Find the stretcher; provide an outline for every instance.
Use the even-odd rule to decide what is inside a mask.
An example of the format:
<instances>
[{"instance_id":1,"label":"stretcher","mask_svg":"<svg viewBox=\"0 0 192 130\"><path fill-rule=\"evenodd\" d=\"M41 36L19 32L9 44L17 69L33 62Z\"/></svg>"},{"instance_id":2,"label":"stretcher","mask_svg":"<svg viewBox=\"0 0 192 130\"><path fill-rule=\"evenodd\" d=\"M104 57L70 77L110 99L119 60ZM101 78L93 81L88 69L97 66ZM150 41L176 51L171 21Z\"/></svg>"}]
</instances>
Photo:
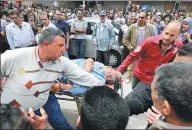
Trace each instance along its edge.
<instances>
[{"instance_id":1,"label":"stretcher","mask_svg":"<svg viewBox=\"0 0 192 130\"><path fill-rule=\"evenodd\" d=\"M56 96L58 100L74 101L76 102L77 108L79 113L80 113L81 107L81 100L83 96L84 95L74 95L71 93L65 90L63 90L58 92L57 91ZM118 80L117 79L115 83L114 81L113 87L114 85L113 89L118 92L120 89L120 94L122 98L123 96L123 85L122 80L120 77ZM64 96L66 97L63 97Z\"/></svg>"}]
</instances>

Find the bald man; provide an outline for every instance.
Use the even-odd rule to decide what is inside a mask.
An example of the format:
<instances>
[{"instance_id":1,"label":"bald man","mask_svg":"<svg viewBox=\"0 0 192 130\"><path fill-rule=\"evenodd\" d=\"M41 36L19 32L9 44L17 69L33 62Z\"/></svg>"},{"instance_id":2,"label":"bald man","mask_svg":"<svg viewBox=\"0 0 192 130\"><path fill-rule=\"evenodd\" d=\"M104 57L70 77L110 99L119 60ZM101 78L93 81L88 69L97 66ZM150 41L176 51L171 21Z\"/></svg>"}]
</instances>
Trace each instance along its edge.
<instances>
[{"instance_id":1,"label":"bald man","mask_svg":"<svg viewBox=\"0 0 192 130\"><path fill-rule=\"evenodd\" d=\"M131 53L126 58L123 62L118 68L118 71L123 72L124 69L131 64L134 60L139 59L139 60L135 67L133 72L132 83L132 92L127 95L125 99L130 108L131 115L135 114L139 114L144 112L148 110L147 109L151 107L152 105L151 93L150 84L154 76L154 72L157 66L159 66L163 64L171 62L174 58L177 52L178 48L179 48L183 45L181 41L177 40L176 40L181 28L181 23L177 21L171 21L165 28L162 34L157 36L151 37L148 38Z\"/></svg>"}]
</instances>

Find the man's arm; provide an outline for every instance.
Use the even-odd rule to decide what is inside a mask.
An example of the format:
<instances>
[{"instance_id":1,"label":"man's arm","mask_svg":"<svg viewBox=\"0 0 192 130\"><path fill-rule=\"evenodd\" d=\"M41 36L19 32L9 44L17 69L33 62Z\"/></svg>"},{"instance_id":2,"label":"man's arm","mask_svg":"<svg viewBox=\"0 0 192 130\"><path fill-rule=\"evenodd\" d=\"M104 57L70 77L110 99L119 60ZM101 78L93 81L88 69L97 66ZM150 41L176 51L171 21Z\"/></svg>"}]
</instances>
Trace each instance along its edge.
<instances>
[{"instance_id":1,"label":"man's arm","mask_svg":"<svg viewBox=\"0 0 192 130\"><path fill-rule=\"evenodd\" d=\"M96 41L96 36L97 26L97 22L94 26L94 28L92 34L92 38L94 43L96 43L97 39Z\"/></svg>"},{"instance_id":2,"label":"man's arm","mask_svg":"<svg viewBox=\"0 0 192 130\"><path fill-rule=\"evenodd\" d=\"M111 32L110 37L110 45L111 47L114 43L115 41L115 34L113 25L111 25L110 30L110 34Z\"/></svg>"},{"instance_id":3,"label":"man's arm","mask_svg":"<svg viewBox=\"0 0 192 130\"><path fill-rule=\"evenodd\" d=\"M74 30L79 33L82 34L86 33L87 29L87 25L88 27L87 22L84 22L84 26L82 30L75 28Z\"/></svg>"},{"instance_id":4,"label":"man's arm","mask_svg":"<svg viewBox=\"0 0 192 130\"><path fill-rule=\"evenodd\" d=\"M118 37L118 41L119 45L122 45L123 44L122 40L123 42L123 32L121 28L119 31Z\"/></svg>"},{"instance_id":5,"label":"man's arm","mask_svg":"<svg viewBox=\"0 0 192 130\"><path fill-rule=\"evenodd\" d=\"M124 69L128 66L134 61L147 50L149 42L147 38L146 40L143 40L145 41L132 52L129 54L123 62L117 69L119 72L123 72Z\"/></svg>"},{"instance_id":6,"label":"man's arm","mask_svg":"<svg viewBox=\"0 0 192 130\"><path fill-rule=\"evenodd\" d=\"M77 34L79 33L74 30L75 26L75 22L72 22L71 27L71 33L73 34Z\"/></svg>"},{"instance_id":7,"label":"man's arm","mask_svg":"<svg viewBox=\"0 0 192 130\"><path fill-rule=\"evenodd\" d=\"M156 26L155 25L151 25L153 26L153 29L152 36L157 36L158 35L158 31Z\"/></svg>"},{"instance_id":8,"label":"man's arm","mask_svg":"<svg viewBox=\"0 0 192 130\"><path fill-rule=\"evenodd\" d=\"M14 43L11 33L8 26L7 28L6 26L6 34L7 40L9 44L11 49L15 49Z\"/></svg>"},{"instance_id":9,"label":"man's arm","mask_svg":"<svg viewBox=\"0 0 192 130\"><path fill-rule=\"evenodd\" d=\"M126 47L127 47L129 51L134 50L134 48L131 43L131 39L132 29L132 25L128 27L128 30L127 35L125 39L125 43L124 43Z\"/></svg>"}]
</instances>

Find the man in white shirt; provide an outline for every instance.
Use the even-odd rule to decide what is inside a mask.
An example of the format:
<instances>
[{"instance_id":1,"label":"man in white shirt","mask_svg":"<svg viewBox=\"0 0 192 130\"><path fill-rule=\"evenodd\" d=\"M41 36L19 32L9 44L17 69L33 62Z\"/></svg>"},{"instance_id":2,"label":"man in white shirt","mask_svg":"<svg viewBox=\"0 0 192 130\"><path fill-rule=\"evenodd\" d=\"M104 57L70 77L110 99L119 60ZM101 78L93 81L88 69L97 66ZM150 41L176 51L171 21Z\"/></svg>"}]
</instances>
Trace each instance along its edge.
<instances>
[{"instance_id":1,"label":"man in white shirt","mask_svg":"<svg viewBox=\"0 0 192 130\"><path fill-rule=\"evenodd\" d=\"M48 27L52 27L57 28L50 20L49 18L49 14L46 12L41 12L40 15L40 19L43 25L44 25L43 30Z\"/></svg>"},{"instance_id":2,"label":"man in white shirt","mask_svg":"<svg viewBox=\"0 0 192 130\"><path fill-rule=\"evenodd\" d=\"M6 26L6 36L11 50L12 49L25 47L34 46L36 42L35 41L35 37L30 24L22 21L20 12L16 11L17 10L13 10L10 12L10 16L13 21L13 22Z\"/></svg>"},{"instance_id":3,"label":"man in white shirt","mask_svg":"<svg viewBox=\"0 0 192 130\"><path fill-rule=\"evenodd\" d=\"M7 51L1 55L1 76L6 78L1 96L1 103L10 104L19 108L24 111L28 112L30 107L34 109L36 114L40 114L38 110L42 107L44 108L48 116L48 120L51 125L54 129L71 130L73 128L69 125L61 111L59 104L56 98L50 91L51 87L60 76L60 75L64 75L68 78L75 83L86 86L92 86L101 85L100 81L92 75L86 72L66 58L61 56L65 50L65 37L62 31L52 27L48 27L42 31L39 38L37 47L24 48L13 50Z\"/></svg>"},{"instance_id":4,"label":"man in white shirt","mask_svg":"<svg viewBox=\"0 0 192 130\"><path fill-rule=\"evenodd\" d=\"M119 23L121 26L125 24L125 18L123 16L123 11L121 10L119 11L118 12L118 16L115 20L115 22Z\"/></svg>"}]
</instances>

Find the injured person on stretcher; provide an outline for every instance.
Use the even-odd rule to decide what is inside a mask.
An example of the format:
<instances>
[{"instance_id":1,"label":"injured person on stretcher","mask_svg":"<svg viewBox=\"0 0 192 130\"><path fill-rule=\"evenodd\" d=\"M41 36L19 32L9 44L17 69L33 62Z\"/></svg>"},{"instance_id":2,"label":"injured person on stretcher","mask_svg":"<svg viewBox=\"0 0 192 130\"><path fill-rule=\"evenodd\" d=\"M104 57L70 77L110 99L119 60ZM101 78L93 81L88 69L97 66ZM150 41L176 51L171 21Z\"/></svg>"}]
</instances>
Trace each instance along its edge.
<instances>
[{"instance_id":1,"label":"injured person on stretcher","mask_svg":"<svg viewBox=\"0 0 192 130\"><path fill-rule=\"evenodd\" d=\"M86 59L79 59L71 60L81 68L90 73L99 79L102 83L102 84L112 88L114 88L114 83L118 81L120 79L120 75L121 75L118 71L114 69L110 66L106 66L103 64L99 62L94 62L94 60L90 58ZM90 88L86 86L82 86L74 83L69 80L64 76L60 76L60 77L57 82L52 87L52 92L56 92L61 90L65 92L69 92L73 95L82 95Z\"/></svg>"}]
</instances>

